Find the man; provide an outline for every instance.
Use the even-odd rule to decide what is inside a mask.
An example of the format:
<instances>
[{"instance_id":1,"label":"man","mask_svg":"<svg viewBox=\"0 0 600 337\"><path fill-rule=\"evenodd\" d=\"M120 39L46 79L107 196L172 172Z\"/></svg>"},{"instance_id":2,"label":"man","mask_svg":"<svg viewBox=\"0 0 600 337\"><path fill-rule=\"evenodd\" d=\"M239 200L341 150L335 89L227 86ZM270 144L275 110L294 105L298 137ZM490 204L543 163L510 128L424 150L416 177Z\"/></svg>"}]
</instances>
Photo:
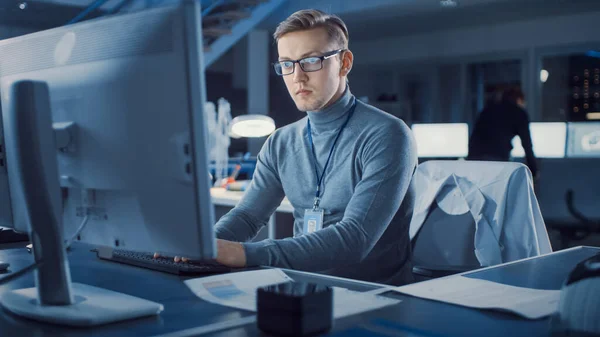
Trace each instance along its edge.
<instances>
[{"instance_id":1,"label":"man","mask_svg":"<svg viewBox=\"0 0 600 337\"><path fill-rule=\"evenodd\" d=\"M219 220L216 226L218 262L233 267L266 265L321 273L369 281L398 285L411 282L409 227L415 195L408 188L417 163L415 144L410 130L401 120L356 100L349 90L346 79L353 65L353 54L348 48L348 32L341 18L315 10L303 10L293 14L279 25L274 35L280 60L274 64L275 72L281 76L298 109L307 112L307 117L274 132L267 140L259 154L253 180L239 204ZM294 208L294 238L249 242L277 208L286 195Z\"/></svg>"},{"instance_id":2,"label":"man","mask_svg":"<svg viewBox=\"0 0 600 337\"><path fill-rule=\"evenodd\" d=\"M473 160L508 161L513 147L511 142L514 136L519 136L526 155L526 160L533 177L538 177L538 173L535 156L533 151L531 137L529 127L529 119L525 107L525 97L521 90L517 89L508 89L504 91L501 102L490 105L480 112L479 116L472 133L469 144L469 152L468 159Z\"/></svg>"}]
</instances>

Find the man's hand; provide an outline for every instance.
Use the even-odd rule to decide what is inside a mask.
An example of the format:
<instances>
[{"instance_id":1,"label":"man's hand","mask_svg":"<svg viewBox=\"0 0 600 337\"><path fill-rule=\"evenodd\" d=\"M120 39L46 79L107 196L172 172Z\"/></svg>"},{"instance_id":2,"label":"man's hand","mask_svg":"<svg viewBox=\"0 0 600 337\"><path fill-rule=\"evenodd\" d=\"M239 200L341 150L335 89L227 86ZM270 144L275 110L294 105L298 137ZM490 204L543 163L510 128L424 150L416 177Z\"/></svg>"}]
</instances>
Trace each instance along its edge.
<instances>
[{"instance_id":1,"label":"man's hand","mask_svg":"<svg viewBox=\"0 0 600 337\"><path fill-rule=\"evenodd\" d=\"M217 239L217 256L216 261L219 263L229 267L236 268L246 267L246 257L244 249L241 243ZM175 262L187 262L191 261L188 258L175 256L174 259ZM157 253L155 253L153 258L158 258L161 256Z\"/></svg>"},{"instance_id":2,"label":"man's hand","mask_svg":"<svg viewBox=\"0 0 600 337\"><path fill-rule=\"evenodd\" d=\"M246 256L244 248L241 243L217 239L217 262L230 267L237 268L246 267Z\"/></svg>"}]
</instances>

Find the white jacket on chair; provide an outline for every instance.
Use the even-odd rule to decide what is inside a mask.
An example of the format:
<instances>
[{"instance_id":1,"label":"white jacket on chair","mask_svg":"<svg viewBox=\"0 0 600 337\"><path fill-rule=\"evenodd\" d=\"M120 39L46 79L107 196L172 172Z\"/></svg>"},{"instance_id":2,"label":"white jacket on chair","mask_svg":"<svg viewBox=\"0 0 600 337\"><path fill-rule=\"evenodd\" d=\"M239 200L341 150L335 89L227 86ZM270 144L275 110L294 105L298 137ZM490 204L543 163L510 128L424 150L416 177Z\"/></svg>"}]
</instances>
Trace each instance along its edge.
<instances>
[{"instance_id":1,"label":"white jacket on chair","mask_svg":"<svg viewBox=\"0 0 600 337\"><path fill-rule=\"evenodd\" d=\"M474 239L475 255L481 266L489 266L552 252L549 239L537 200L534 193L531 173L524 164L509 162L455 161L428 161L418 166L412 181L417 194L414 211L409 230L411 240L416 236L428 215L430 207L444 186L450 186L456 190L453 194L462 200L445 202L446 212L452 213L452 208L462 208L466 207L475 220L475 235Z\"/></svg>"}]
</instances>

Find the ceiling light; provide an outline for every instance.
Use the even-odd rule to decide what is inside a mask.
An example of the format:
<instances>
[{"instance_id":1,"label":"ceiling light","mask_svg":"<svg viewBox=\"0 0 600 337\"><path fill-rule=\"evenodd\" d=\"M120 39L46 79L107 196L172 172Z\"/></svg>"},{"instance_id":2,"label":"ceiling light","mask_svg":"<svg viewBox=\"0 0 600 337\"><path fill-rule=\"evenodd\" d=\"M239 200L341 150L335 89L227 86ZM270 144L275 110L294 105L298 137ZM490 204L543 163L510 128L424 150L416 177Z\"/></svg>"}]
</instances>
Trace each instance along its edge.
<instances>
[{"instance_id":1,"label":"ceiling light","mask_svg":"<svg viewBox=\"0 0 600 337\"><path fill-rule=\"evenodd\" d=\"M242 115L233 119L230 124L230 134L233 138L246 137L254 138L255 137L262 137L270 135L276 129L273 119L264 115L251 114L247 115Z\"/></svg>"},{"instance_id":2,"label":"ceiling light","mask_svg":"<svg viewBox=\"0 0 600 337\"><path fill-rule=\"evenodd\" d=\"M453 8L451 7L456 7L458 4L456 0L440 0L440 4L442 7Z\"/></svg>"},{"instance_id":3,"label":"ceiling light","mask_svg":"<svg viewBox=\"0 0 600 337\"><path fill-rule=\"evenodd\" d=\"M600 112L590 112L586 114L586 118L589 120L600 120Z\"/></svg>"},{"instance_id":4,"label":"ceiling light","mask_svg":"<svg viewBox=\"0 0 600 337\"><path fill-rule=\"evenodd\" d=\"M540 80L543 84L544 83L548 80L549 74L549 72L547 70L543 69L540 72Z\"/></svg>"},{"instance_id":5,"label":"ceiling light","mask_svg":"<svg viewBox=\"0 0 600 337\"><path fill-rule=\"evenodd\" d=\"M19 2L19 6L18 4L19 9L24 10L27 8L27 3L25 2L21 2L20 4Z\"/></svg>"}]
</instances>

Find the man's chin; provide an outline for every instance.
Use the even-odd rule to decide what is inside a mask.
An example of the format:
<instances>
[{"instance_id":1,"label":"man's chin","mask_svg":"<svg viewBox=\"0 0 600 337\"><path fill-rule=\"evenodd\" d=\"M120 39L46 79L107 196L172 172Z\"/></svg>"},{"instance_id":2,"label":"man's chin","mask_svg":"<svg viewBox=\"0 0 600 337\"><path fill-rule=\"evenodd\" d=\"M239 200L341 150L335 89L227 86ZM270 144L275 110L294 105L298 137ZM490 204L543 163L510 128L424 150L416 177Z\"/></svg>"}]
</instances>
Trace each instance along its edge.
<instances>
[{"instance_id":1,"label":"man's chin","mask_svg":"<svg viewBox=\"0 0 600 337\"><path fill-rule=\"evenodd\" d=\"M318 104L311 103L305 102L295 102L296 104L297 109L300 111L306 112L309 111L314 111L319 110L319 108Z\"/></svg>"}]
</instances>

